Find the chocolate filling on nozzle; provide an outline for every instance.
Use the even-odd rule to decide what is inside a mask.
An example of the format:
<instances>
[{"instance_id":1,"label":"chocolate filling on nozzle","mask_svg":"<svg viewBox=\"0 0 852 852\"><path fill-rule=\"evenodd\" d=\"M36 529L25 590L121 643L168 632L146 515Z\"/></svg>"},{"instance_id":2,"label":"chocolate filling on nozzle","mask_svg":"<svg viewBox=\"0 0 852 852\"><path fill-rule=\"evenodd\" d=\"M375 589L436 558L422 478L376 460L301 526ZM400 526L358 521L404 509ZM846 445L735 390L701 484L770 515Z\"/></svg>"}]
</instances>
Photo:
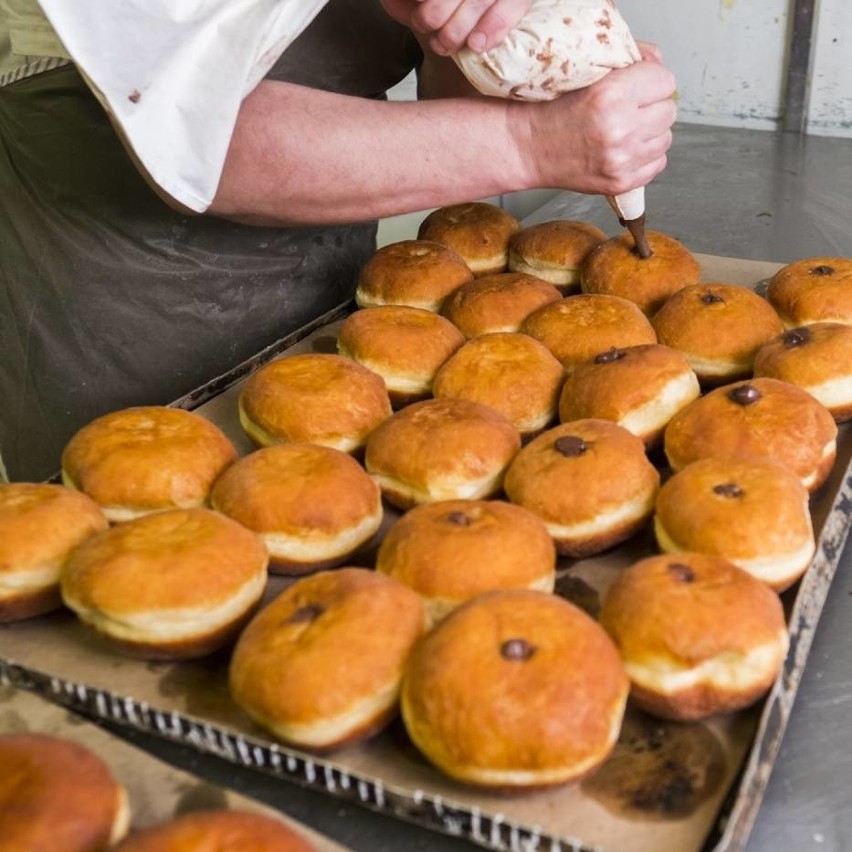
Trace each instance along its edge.
<instances>
[{"instance_id":1,"label":"chocolate filling on nozzle","mask_svg":"<svg viewBox=\"0 0 852 852\"><path fill-rule=\"evenodd\" d=\"M594 363L600 364L603 363L611 363L623 359L627 354L624 350L613 347L595 356Z\"/></svg>"},{"instance_id":2,"label":"chocolate filling on nozzle","mask_svg":"<svg viewBox=\"0 0 852 852\"><path fill-rule=\"evenodd\" d=\"M472 522L470 518L464 512L458 511L453 511L448 514L445 519L449 523L460 526L469 526Z\"/></svg>"},{"instance_id":3,"label":"chocolate filling on nozzle","mask_svg":"<svg viewBox=\"0 0 852 852\"><path fill-rule=\"evenodd\" d=\"M695 575L693 569L689 566L683 563L670 563L667 567L669 572L677 582L690 583L695 580Z\"/></svg>"},{"instance_id":4,"label":"chocolate filling on nozzle","mask_svg":"<svg viewBox=\"0 0 852 852\"><path fill-rule=\"evenodd\" d=\"M315 620L324 612L324 608L318 604L314 603L310 603L302 606L298 609L287 619L287 623L292 623L311 622Z\"/></svg>"},{"instance_id":5,"label":"chocolate filling on nozzle","mask_svg":"<svg viewBox=\"0 0 852 852\"><path fill-rule=\"evenodd\" d=\"M635 244L635 251L641 259L646 259L652 256L653 252L648 241L645 229L645 224L646 218L644 213L637 218L628 220L620 219L620 223L626 228L632 236Z\"/></svg>"}]
</instances>

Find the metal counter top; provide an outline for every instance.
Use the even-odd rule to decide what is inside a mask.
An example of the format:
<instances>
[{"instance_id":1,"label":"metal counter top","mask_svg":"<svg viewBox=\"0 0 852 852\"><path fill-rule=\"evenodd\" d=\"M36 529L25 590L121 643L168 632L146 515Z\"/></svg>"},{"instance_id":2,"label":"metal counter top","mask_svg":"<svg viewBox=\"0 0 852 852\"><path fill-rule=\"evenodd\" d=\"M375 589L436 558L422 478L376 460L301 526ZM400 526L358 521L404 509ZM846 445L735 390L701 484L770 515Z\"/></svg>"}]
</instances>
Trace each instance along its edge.
<instances>
[{"instance_id":1,"label":"metal counter top","mask_svg":"<svg viewBox=\"0 0 852 852\"><path fill-rule=\"evenodd\" d=\"M648 227L677 237L696 252L786 263L804 257L835 254L852 257L852 141L700 126L678 126L667 170L647 189ZM811 849L832 852L852 849L852 652L852 549L848 541L815 637L787 732L747 849L751 852ZM375 852L405 850L474 850L473 844L438 834L239 768L213 757L136 733L118 730L129 740L218 784L224 784L272 804L356 850ZM525 220L525 225L550 219L580 219L597 224L610 234L619 232L612 212L604 199L561 193Z\"/></svg>"}]
</instances>

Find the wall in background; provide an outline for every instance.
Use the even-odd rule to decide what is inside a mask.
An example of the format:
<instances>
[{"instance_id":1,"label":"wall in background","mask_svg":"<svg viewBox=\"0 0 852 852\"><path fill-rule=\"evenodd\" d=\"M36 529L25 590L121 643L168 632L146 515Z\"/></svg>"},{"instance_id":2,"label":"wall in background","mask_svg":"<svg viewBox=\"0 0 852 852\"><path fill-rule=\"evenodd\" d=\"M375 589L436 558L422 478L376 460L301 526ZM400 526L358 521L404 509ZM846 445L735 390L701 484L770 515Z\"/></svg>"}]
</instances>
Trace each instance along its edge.
<instances>
[{"instance_id":1,"label":"wall in background","mask_svg":"<svg viewBox=\"0 0 852 852\"><path fill-rule=\"evenodd\" d=\"M681 0L617 0L619 8L637 38L656 42L662 49L667 63L677 75L679 90L679 120L686 122L776 130L783 116L788 48L795 0L714 0L688 3ZM849 48L852 35L852 7L847 0L820 0L812 51L813 55L807 132L820 135L852 136L852 52Z\"/></svg>"}]
</instances>

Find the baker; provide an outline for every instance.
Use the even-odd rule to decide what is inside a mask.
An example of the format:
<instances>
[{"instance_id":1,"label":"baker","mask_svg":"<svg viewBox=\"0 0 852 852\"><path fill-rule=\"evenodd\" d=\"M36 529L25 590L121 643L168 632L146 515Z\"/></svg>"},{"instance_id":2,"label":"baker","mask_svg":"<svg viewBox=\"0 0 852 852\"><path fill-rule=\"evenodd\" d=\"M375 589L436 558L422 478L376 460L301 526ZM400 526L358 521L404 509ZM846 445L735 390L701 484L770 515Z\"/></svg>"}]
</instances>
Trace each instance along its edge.
<instances>
[{"instance_id":1,"label":"baker","mask_svg":"<svg viewBox=\"0 0 852 852\"><path fill-rule=\"evenodd\" d=\"M547 103L523 104L476 95L446 55L465 44L477 50L495 45L526 11L530 0L383 0L223 0L176 4L165 1L98 3L94 0L0 0L0 401L0 477L35 480L54 473L64 443L80 426L107 411L135 404L166 403L206 382L352 295L357 271L374 249L377 218L540 186L612 195L647 183L665 167L675 113L672 75L655 57L610 74L594 86ZM420 102L387 102L383 94L413 68L419 71Z\"/></svg>"}]
</instances>

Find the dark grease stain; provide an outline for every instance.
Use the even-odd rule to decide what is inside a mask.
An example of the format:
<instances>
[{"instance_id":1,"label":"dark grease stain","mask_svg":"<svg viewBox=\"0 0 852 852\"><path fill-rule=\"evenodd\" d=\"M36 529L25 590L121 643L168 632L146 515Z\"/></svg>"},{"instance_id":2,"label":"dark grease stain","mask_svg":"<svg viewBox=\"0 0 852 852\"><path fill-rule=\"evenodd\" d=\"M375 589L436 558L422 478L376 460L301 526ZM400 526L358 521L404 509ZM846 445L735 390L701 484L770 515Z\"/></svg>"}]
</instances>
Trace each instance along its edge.
<instances>
[{"instance_id":1,"label":"dark grease stain","mask_svg":"<svg viewBox=\"0 0 852 852\"><path fill-rule=\"evenodd\" d=\"M157 685L159 695L170 700L166 705L166 709L174 709L215 722L232 718L235 713L235 706L231 700L228 688L228 656L221 654L216 654L202 661L174 664L170 664L160 676ZM182 700L177 703L174 699Z\"/></svg>"},{"instance_id":2,"label":"dark grease stain","mask_svg":"<svg viewBox=\"0 0 852 852\"><path fill-rule=\"evenodd\" d=\"M554 590L556 594L572 603L597 620L600 614L601 606L601 600L598 591L579 577L565 575L557 578Z\"/></svg>"},{"instance_id":3,"label":"dark grease stain","mask_svg":"<svg viewBox=\"0 0 852 852\"><path fill-rule=\"evenodd\" d=\"M175 803L174 817L186 814L201 811L218 810L227 808L228 803L225 791L213 785L201 782L184 788Z\"/></svg>"},{"instance_id":4,"label":"dark grease stain","mask_svg":"<svg viewBox=\"0 0 852 852\"><path fill-rule=\"evenodd\" d=\"M330 335L321 335L311 340L311 351L326 354L337 354L337 338Z\"/></svg>"},{"instance_id":5,"label":"dark grease stain","mask_svg":"<svg viewBox=\"0 0 852 852\"><path fill-rule=\"evenodd\" d=\"M5 709L0 714L0 732L7 734L16 734L29 732L30 728L29 723L23 715L14 709Z\"/></svg>"},{"instance_id":6,"label":"dark grease stain","mask_svg":"<svg viewBox=\"0 0 852 852\"><path fill-rule=\"evenodd\" d=\"M660 721L639 713L627 713L619 740L610 757L595 774L581 783L583 792L595 799L610 812L620 817L633 820L654 821L682 819L694 813L699 806L717 792L724 779L726 766L724 751L714 734L704 725Z\"/></svg>"}]
</instances>

